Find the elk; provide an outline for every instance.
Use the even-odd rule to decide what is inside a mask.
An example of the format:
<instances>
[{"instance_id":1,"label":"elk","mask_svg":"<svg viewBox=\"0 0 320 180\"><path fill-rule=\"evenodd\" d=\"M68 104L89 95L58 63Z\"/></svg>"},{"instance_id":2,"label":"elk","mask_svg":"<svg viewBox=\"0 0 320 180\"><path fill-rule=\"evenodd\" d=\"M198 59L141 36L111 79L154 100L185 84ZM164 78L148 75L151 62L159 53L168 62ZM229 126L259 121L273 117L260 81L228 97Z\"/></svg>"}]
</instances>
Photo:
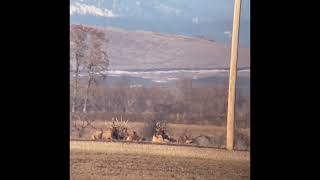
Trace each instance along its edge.
<instances>
[{"instance_id":1,"label":"elk","mask_svg":"<svg viewBox=\"0 0 320 180\"><path fill-rule=\"evenodd\" d=\"M152 140L152 142L160 143L164 143L165 142L162 136L163 135L155 135L157 134L153 135Z\"/></svg>"},{"instance_id":2,"label":"elk","mask_svg":"<svg viewBox=\"0 0 320 180\"><path fill-rule=\"evenodd\" d=\"M101 127L100 129L94 132L91 137L92 140L101 140L103 136L103 130Z\"/></svg>"},{"instance_id":3,"label":"elk","mask_svg":"<svg viewBox=\"0 0 320 180\"><path fill-rule=\"evenodd\" d=\"M160 143L171 142L176 142L176 140L175 139L170 137L165 133L166 125L167 124L163 123L157 122L156 125L155 129L155 133L152 138L152 142Z\"/></svg>"},{"instance_id":4,"label":"elk","mask_svg":"<svg viewBox=\"0 0 320 180\"><path fill-rule=\"evenodd\" d=\"M178 143L183 144L189 144L193 143L193 139L191 133L187 130L185 130L181 135L178 140Z\"/></svg>"},{"instance_id":5,"label":"elk","mask_svg":"<svg viewBox=\"0 0 320 180\"><path fill-rule=\"evenodd\" d=\"M158 122L157 121L155 129L155 133L152 138L152 142L160 143L164 143L165 141L164 142L165 131L164 133L165 128L165 124L160 124L162 123Z\"/></svg>"},{"instance_id":6,"label":"elk","mask_svg":"<svg viewBox=\"0 0 320 180\"><path fill-rule=\"evenodd\" d=\"M109 140L109 141L114 139L119 140L126 140L128 136L128 131L127 124L128 120L126 121L122 121L122 117L120 123L117 118L115 118L116 120L115 122L113 117L112 120L112 122L108 129L105 131L101 128L95 132L93 134L91 137L92 140ZM105 122L105 125L108 126L107 122ZM93 129L97 129L99 128L95 128Z\"/></svg>"},{"instance_id":7,"label":"elk","mask_svg":"<svg viewBox=\"0 0 320 180\"><path fill-rule=\"evenodd\" d=\"M133 131L132 134L129 134L126 140L129 141L140 141L144 139L139 136L138 135L136 131Z\"/></svg>"},{"instance_id":8,"label":"elk","mask_svg":"<svg viewBox=\"0 0 320 180\"><path fill-rule=\"evenodd\" d=\"M79 139L83 137L85 133L85 129L88 127L92 126L91 124L92 120L90 120L85 116L81 114L72 114L73 118L77 118L78 119L78 123L76 120L73 120L73 128L77 131Z\"/></svg>"},{"instance_id":9,"label":"elk","mask_svg":"<svg viewBox=\"0 0 320 180\"><path fill-rule=\"evenodd\" d=\"M92 125L91 127L96 130L92 135L91 138L93 140L101 140L105 139L105 140L108 138L105 138L108 133L108 131L104 131L103 128L97 128ZM106 121L104 124L107 125Z\"/></svg>"}]
</instances>

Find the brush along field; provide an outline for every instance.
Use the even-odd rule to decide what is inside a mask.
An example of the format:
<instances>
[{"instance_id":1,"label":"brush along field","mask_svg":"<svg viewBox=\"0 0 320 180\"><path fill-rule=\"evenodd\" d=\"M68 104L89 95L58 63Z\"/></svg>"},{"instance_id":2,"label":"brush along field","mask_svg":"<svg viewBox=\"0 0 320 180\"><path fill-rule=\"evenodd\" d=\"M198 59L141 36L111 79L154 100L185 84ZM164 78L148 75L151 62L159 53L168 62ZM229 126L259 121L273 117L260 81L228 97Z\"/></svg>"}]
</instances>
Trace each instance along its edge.
<instances>
[{"instance_id":1,"label":"brush along field","mask_svg":"<svg viewBox=\"0 0 320 180\"><path fill-rule=\"evenodd\" d=\"M220 179L226 179L230 180L235 179L250 179L250 156L248 151L234 151L232 152L220 149L174 146L151 144L124 143L118 142L103 142L81 141L70 141L70 179L84 179L88 180L93 179Z\"/></svg>"}]
</instances>

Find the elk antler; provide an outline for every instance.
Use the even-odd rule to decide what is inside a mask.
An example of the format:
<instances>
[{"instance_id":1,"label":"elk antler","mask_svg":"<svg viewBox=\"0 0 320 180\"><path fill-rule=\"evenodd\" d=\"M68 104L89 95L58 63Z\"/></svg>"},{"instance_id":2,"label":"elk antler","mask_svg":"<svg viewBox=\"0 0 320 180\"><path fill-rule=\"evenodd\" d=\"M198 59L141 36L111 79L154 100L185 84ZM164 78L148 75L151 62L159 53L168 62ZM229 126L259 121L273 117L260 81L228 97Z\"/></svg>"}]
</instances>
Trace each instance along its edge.
<instances>
[{"instance_id":1,"label":"elk antler","mask_svg":"<svg viewBox=\"0 0 320 180\"><path fill-rule=\"evenodd\" d=\"M127 127L128 125L127 124L129 120L125 120L127 121L123 121L122 125L124 126L122 127Z\"/></svg>"},{"instance_id":2,"label":"elk antler","mask_svg":"<svg viewBox=\"0 0 320 180\"><path fill-rule=\"evenodd\" d=\"M113 116L112 119L112 126L115 126L115 122Z\"/></svg>"}]
</instances>

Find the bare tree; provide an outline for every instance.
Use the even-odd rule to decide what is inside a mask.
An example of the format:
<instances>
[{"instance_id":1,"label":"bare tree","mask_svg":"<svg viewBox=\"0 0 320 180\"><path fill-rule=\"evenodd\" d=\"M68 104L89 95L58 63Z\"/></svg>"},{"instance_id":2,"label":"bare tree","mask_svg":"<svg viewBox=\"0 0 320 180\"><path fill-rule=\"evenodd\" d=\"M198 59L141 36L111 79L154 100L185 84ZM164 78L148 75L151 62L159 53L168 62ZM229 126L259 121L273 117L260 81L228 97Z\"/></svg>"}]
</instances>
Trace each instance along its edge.
<instances>
[{"instance_id":1,"label":"bare tree","mask_svg":"<svg viewBox=\"0 0 320 180\"><path fill-rule=\"evenodd\" d=\"M183 97L187 104L190 104L192 101L192 97L193 85L193 81L191 77L183 77L185 78L181 78L177 83L178 88L179 88L182 93Z\"/></svg>"},{"instance_id":2,"label":"bare tree","mask_svg":"<svg viewBox=\"0 0 320 180\"><path fill-rule=\"evenodd\" d=\"M70 52L71 52L70 57L70 61L71 79L75 78L74 79L72 97L72 103L71 112L75 112L77 96L78 96L78 87L79 80L80 66L82 62L85 57L85 53L88 48L87 44L85 43L86 37L87 36L86 29L84 26L80 25L76 25L71 27L70 36Z\"/></svg>"},{"instance_id":3,"label":"bare tree","mask_svg":"<svg viewBox=\"0 0 320 180\"><path fill-rule=\"evenodd\" d=\"M88 50L88 57L85 59L84 63L84 67L87 74L87 81L85 91L83 108L83 112L86 113L87 111L87 106L89 97L90 89L92 85L93 84L97 85L98 81L98 79L96 78L102 77L103 79L107 76L104 74L108 67L109 63L109 59L106 50L107 49L105 46L107 42L106 36L104 32L96 29L89 29L88 32L88 43L90 48Z\"/></svg>"},{"instance_id":4,"label":"bare tree","mask_svg":"<svg viewBox=\"0 0 320 180\"><path fill-rule=\"evenodd\" d=\"M70 47L71 51L70 58L71 74L73 82L72 85L73 89L72 90L71 111L74 112L76 111L76 103L79 96L80 73L85 72L87 75L87 80L84 88L85 92L82 94L83 100L83 107L82 111L87 113L87 106L89 98L90 89L93 84L97 84L98 80L96 79L99 77L107 77L103 73L107 70L109 63L108 56L106 50L107 39L105 33L101 30L80 25L71 25L70 42Z\"/></svg>"}]
</instances>

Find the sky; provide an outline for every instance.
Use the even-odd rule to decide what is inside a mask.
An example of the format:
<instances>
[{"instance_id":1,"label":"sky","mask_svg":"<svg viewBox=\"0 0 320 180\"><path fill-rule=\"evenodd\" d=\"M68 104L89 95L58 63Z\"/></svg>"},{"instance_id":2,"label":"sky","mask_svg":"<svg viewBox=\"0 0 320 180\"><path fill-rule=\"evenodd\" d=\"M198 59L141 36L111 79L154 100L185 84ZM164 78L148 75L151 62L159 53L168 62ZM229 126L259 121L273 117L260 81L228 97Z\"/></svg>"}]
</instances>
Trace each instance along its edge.
<instances>
[{"instance_id":1,"label":"sky","mask_svg":"<svg viewBox=\"0 0 320 180\"><path fill-rule=\"evenodd\" d=\"M128 29L129 30L141 30L175 34L179 34L193 36L201 36L219 42L231 44L231 38L234 0L70 0L70 22L73 24L85 24L105 27L110 26ZM250 0L242 0L241 8L240 29L240 36L239 43L240 47L250 47Z\"/></svg>"}]
</instances>

